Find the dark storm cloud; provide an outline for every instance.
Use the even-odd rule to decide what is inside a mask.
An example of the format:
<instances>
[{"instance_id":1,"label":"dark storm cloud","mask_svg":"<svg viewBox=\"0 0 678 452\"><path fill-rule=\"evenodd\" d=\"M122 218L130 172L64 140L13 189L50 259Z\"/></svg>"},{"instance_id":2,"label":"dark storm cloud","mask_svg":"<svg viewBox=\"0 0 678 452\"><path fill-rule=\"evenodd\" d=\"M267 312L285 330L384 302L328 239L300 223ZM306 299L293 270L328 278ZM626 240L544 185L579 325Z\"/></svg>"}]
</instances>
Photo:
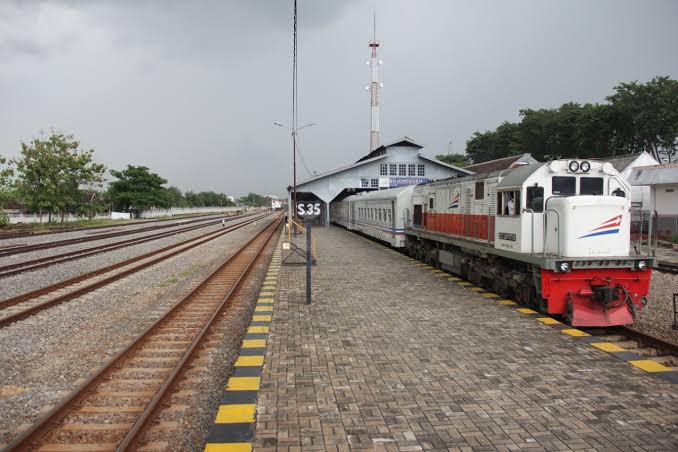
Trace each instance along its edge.
<instances>
[{"instance_id":1,"label":"dark storm cloud","mask_svg":"<svg viewBox=\"0 0 678 452\"><path fill-rule=\"evenodd\" d=\"M0 154L16 154L19 142L50 128L71 132L96 151L97 158L115 169L128 163L145 164L184 189L209 189L237 193L251 191L280 193L291 180L289 131L272 126L273 121L290 122L291 0L205 1L61 1L17 1L0 3L0 99ZM522 1L382 0L377 3L378 36L383 64L382 131L384 141L408 134L422 143L430 156L445 151L450 140L458 153L474 130L491 129L504 120L516 120L519 108L552 107L566 101L601 102L618 81L647 80L660 73L678 78L676 18L678 1ZM355 161L367 151L370 101L363 89L370 77L366 65L374 1L299 0L300 121L318 123L300 136L304 160L311 171L323 171ZM306 170L300 165L299 178L309 177Z\"/></svg>"}]
</instances>

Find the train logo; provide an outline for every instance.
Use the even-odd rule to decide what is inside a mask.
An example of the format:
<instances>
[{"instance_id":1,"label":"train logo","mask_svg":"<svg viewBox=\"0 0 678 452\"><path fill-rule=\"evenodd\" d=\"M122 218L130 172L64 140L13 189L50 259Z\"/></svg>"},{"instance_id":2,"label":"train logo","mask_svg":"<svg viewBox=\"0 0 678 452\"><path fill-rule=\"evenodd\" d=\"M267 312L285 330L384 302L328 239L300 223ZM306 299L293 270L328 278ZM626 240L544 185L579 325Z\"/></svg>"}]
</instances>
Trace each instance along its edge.
<instances>
[{"instance_id":1,"label":"train logo","mask_svg":"<svg viewBox=\"0 0 678 452\"><path fill-rule=\"evenodd\" d=\"M622 221L622 215L618 215L602 223L601 226L591 230L589 233L578 238L585 238L604 235L614 234L619 233L619 227Z\"/></svg>"},{"instance_id":2,"label":"train logo","mask_svg":"<svg viewBox=\"0 0 678 452\"><path fill-rule=\"evenodd\" d=\"M459 208L460 196L460 192L457 192L452 200L452 202L448 208L449 209Z\"/></svg>"}]
</instances>

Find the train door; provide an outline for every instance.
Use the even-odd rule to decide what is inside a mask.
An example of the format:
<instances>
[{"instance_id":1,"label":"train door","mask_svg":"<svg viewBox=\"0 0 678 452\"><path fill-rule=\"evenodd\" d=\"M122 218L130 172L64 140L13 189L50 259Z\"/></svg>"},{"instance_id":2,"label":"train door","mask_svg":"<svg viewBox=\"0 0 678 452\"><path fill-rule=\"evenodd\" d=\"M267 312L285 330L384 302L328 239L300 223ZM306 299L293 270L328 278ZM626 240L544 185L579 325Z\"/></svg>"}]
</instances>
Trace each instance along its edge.
<instances>
[{"instance_id":1,"label":"train door","mask_svg":"<svg viewBox=\"0 0 678 452\"><path fill-rule=\"evenodd\" d=\"M525 236L523 250L527 247L531 254L543 252L543 245L544 199L544 187L538 186L528 186L526 190L525 219L523 223L525 232Z\"/></svg>"},{"instance_id":2,"label":"train door","mask_svg":"<svg viewBox=\"0 0 678 452\"><path fill-rule=\"evenodd\" d=\"M472 220L472 189L470 186L466 186L464 192L464 216L462 217L463 225L463 235L469 238L472 234L473 223Z\"/></svg>"},{"instance_id":3,"label":"train door","mask_svg":"<svg viewBox=\"0 0 678 452\"><path fill-rule=\"evenodd\" d=\"M424 224L422 223L423 217L423 212L422 205L420 204L414 204L413 209L413 226L416 227L420 227Z\"/></svg>"}]
</instances>

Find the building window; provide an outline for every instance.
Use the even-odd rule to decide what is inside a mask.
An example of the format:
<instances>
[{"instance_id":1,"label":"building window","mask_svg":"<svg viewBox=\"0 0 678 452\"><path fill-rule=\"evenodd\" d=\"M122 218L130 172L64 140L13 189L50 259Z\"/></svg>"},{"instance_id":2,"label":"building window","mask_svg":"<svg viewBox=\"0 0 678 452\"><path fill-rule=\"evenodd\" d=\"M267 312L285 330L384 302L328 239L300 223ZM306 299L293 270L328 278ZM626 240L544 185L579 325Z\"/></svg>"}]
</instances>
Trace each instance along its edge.
<instances>
[{"instance_id":1,"label":"building window","mask_svg":"<svg viewBox=\"0 0 678 452\"><path fill-rule=\"evenodd\" d=\"M484 182L480 181L482 182L476 182L475 185L475 198L476 200L480 200L484 199Z\"/></svg>"},{"instance_id":2,"label":"building window","mask_svg":"<svg viewBox=\"0 0 678 452\"><path fill-rule=\"evenodd\" d=\"M360 184L361 188L368 188L369 186L369 180L366 178L361 178L361 182Z\"/></svg>"},{"instance_id":3,"label":"building window","mask_svg":"<svg viewBox=\"0 0 678 452\"><path fill-rule=\"evenodd\" d=\"M389 164L389 175L392 176L396 176L397 174L397 164L393 163Z\"/></svg>"},{"instance_id":4,"label":"building window","mask_svg":"<svg viewBox=\"0 0 678 452\"><path fill-rule=\"evenodd\" d=\"M378 188L379 186L379 179L375 178L374 178L372 179L371 180L371 188Z\"/></svg>"},{"instance_id":5,"label":"building window","mask_svg":"<svg viewBox=\"0 0 678 452\"><path fill-rule=\"evenodd\" d=\"M409 164L408 167L408 176L415 176L415 164Z\"/></svg>"},{"instance_id":6,"label":"building window","mask_svg":"<svg viewBox=\"0 0 678 452\"><path fill-rule=\"evenodd\" d=\"M425 176L425 165L423 164L419 164L417 167L417 176Z\"/></svg>"},{"instance_id":7,"label":"building window","mask_svg":"<svg viewBox=\"0 0 678 452\"><path fill-rule=\"evenodd\" d=\"M401 176L406 176L407 165L405 164L399 164L399 171L398 175Z\"/></svg>"},{"instance_id":8,"label":"building window","mask_svg":"<svg viewBox=\"0 0 678 452\"><path fill-rule=\"evenodd\" d=\"M387 176L388 174L388 168L387 164L380 164L380 176Z\"/></svg>"}]
</instances>

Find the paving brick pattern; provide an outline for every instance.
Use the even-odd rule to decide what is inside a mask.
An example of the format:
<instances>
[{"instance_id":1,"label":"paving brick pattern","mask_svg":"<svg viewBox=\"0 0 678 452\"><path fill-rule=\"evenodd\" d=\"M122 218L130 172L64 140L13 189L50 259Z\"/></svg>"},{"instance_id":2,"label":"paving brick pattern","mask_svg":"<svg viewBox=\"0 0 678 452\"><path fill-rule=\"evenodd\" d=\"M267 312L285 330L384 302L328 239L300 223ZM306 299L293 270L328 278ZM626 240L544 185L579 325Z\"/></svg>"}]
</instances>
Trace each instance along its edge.
<instances>
[{"instance_id":1,"label":"paving brick pattern","mask_svg":"<svg viewBox=\"0 0 678 452\"><path fill-rule=\"evenodd\" d=\"M315 270L314 305L305 306L305 273L302 267L282 267L260 390L254 450L313 451L383 450L390 451L439 450L678 450L678 387L644 373L573 337L569 337L514 310L491 301L413 264L377 245L339 228L318 228L318 266Z\"/></svg>"}]
</instances>

